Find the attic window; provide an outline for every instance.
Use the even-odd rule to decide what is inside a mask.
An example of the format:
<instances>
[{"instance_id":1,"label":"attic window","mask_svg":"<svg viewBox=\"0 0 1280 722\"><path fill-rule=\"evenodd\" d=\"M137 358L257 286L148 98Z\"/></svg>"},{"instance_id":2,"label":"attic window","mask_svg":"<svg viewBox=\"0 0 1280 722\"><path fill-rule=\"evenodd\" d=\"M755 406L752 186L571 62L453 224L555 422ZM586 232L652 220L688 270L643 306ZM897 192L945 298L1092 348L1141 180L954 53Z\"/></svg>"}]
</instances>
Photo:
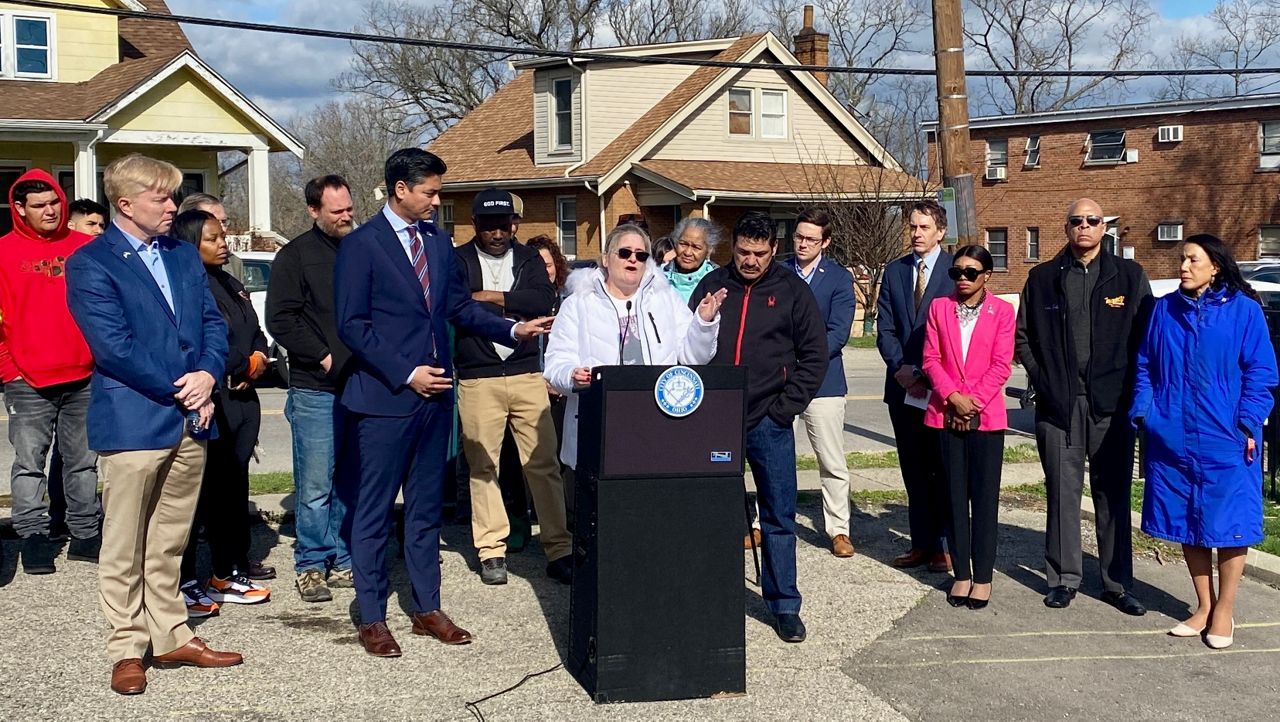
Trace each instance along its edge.
<instances>
[{"instance_id":1,"label":"attic window","mask_svg":"<svg viewBox=\"0 0 1280 722\"><path fill-rule=\"evenodd\" d=\"M553 111L554 147L558 150L572 149L573 144L572 104L573 86L572 78L561 78L553 81L553 93L554 107Z\"/></svg>"},{"instance_id":2,"label":"attic window","mask_svg":"<svg viewBox=\"0 0 1280 722\"><path fill-rule=\"evenodd\" d=\"M50 79L54 77L54 57L53 52L54 16L22 13L2 12L0 16L0 76L7 78L38 79Z\"/></svg>"},{"instance_id":3,"label":"attic window","mask_svg":"<svg viewBox=\"0 0 1280 722\"><path fill-rule=\"evenodd\" d=\"M739 136L751 136L753 132L753 89L731 89L728 96L729 102L728 118L730 135Z\"/></svg>"}]
</instances>

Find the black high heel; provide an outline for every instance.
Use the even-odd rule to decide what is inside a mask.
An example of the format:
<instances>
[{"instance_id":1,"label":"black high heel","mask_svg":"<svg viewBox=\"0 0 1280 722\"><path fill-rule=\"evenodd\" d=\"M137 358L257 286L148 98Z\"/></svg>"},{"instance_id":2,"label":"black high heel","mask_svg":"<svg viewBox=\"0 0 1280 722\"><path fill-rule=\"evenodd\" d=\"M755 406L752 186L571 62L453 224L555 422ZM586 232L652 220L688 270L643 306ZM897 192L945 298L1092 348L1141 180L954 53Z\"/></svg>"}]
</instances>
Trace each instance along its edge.
<instances>
[{"instance_id":1,"label":"black high heel","mask_svg":"<svg viewBox=\"0 0 1280 722\"><path fill-rule=\"evenodd\" d=\"M970 610L980 610L986 608L989 603L990 599L976 599L968 596L967 601L967 605Z\"/></svg>"},{"instance_id":2,"label":"black high heel","mask_svg":"<svg viewBox=\"0 0 1280 722\"><path fill-rule=\"evenodd\" d=\"M948 604L954 608L958 608L966 605L969 599L968 595L962 596L955 596L950 593L949 589L946 596ZM973 589L971 584L970 591Z\"/></svg>"}]
</instances>

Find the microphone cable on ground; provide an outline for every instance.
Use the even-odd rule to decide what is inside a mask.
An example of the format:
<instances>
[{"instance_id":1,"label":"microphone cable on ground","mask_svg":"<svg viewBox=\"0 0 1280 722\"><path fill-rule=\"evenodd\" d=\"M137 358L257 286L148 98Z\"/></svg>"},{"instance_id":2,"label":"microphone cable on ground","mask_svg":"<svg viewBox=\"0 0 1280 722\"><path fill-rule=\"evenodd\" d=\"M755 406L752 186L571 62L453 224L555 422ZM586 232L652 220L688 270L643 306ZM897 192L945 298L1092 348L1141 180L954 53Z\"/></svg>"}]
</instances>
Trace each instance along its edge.
<instances>
[{"instance_id":1,"label":"microphone cable on ground","mask_svg":"<svg viewBox=\"0 0 1280 722\"><path fill-rule=\"evenodd\" d=\"M479 709L479 705L508 693L517 689L530 680L553 672L563 668L563 662L550 668L537 672L527 674L518 682L510 687L477 700L466 702L465 707L472 715L477 722L485 722L485 718L483 714Z\"/></svg>"}]
</instances>

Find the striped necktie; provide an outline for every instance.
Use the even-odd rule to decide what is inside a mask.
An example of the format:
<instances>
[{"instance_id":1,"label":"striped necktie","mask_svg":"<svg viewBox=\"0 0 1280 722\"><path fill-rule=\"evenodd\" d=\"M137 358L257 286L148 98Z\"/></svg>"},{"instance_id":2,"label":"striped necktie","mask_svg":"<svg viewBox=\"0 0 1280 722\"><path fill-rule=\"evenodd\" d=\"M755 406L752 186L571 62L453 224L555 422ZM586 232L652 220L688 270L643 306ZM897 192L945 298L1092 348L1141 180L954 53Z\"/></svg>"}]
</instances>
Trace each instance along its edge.
<instances>
[{"instance_id":1,"label":"striped necktie","mask_svg":"<svg viewBox=\"0 0 1280 722\"><path fill-rule=\"evenodd\" d=\"M416 225L409 225L407 229L410 239L410 253L412 257L412 265L422 288L423 296L428 309L431 310L429 270L427 256Z\"/></svg>"}]
</instances>

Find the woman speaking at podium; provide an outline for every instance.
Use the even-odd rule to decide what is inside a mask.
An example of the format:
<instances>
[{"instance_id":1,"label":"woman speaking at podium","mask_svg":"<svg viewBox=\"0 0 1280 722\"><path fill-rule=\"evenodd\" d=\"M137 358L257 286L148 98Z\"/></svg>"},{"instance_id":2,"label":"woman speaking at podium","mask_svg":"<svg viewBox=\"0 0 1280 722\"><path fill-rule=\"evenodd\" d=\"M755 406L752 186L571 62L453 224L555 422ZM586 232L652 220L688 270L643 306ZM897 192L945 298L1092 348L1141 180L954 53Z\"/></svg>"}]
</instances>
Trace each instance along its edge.
<instances>
[{"instance_id":1,"label":"woman speaking at podium","mask_svg":"<svg viewBox=\"0 0 1280 722\"><path fill-rule=\"evenodd\" d=\"M610 365L695 365L708 363L715 354L720 321L719 308L726 294L723 289L705 296L694 314L651 259L651 243L647 234L636 225L626 224L614 228L606 237L600 268L577 270L569 276L567 296L554 323L547 346L544 375L551 387L569 397L560 458L571 467L576 467L578 397L571 391L590 385L592 367Z\"/></svg>"}]
</instances>

